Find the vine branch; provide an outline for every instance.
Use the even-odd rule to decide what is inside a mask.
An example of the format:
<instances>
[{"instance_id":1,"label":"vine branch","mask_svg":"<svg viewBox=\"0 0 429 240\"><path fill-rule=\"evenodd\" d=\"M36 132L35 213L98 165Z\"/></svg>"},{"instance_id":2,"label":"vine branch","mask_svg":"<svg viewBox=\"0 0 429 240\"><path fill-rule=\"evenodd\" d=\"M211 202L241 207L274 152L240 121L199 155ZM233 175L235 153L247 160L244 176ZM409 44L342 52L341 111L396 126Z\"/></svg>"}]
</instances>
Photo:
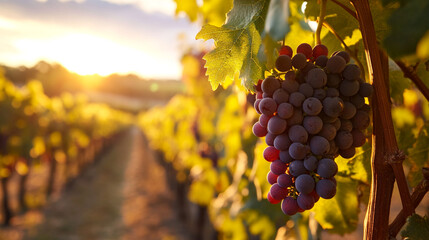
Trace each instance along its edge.
<instances>
[{"instance_id":1,"label":"vine branch","mask_svg":"<svg viewBox=\"0 0 429 240\"><path fill-rule=\"evenodd\" d=\"M429 89L423 82L420 77L416 74L414 70L412 70L401 61L400 60L396 60L395 62L400 68L404 74L404 77L406 77L413 81L413 82L429 102Z\"/></svg>"},{"instance_id":2,"label":"vine branch","mask_svg":"<svg viewBox=\"0 0 429 240\"><path fill-rule=\"evenodd\" d=\"M429 168L423 168L422 170L423 174L423 178L421 182L415 187L411 196L411 198L413 210L418 206L426 194L429 190ZM409 216L403 208L398 214L394 220L389 226L389 236L395 238L398 233L405 223L408 216Z\"/></svg>"},{"instance_id":3,"label":"vine branch","mask_svg":"<svg viewBox=\"0 0 429 240\"><path fill-rule=\"evenodd\" d=\"M318 25L316 31L316 44L321 44L321 38L320 38L322 26L323 26L324 20L326 13L326 6L327 0L321 0L320 13L318 19Z\"/></svg>"},{"instance_id":4,"label":"vine branch","mask_svg":"<svg viewBox=\"0 0 429 240\"><path fill-rule=\"evenodd\" d=\"M330 0L342 8L346 11L356 19L357 19L357 17L356 12L355 12L351 9L342 3L336 0Z\"/></svg>"}]
</instances>

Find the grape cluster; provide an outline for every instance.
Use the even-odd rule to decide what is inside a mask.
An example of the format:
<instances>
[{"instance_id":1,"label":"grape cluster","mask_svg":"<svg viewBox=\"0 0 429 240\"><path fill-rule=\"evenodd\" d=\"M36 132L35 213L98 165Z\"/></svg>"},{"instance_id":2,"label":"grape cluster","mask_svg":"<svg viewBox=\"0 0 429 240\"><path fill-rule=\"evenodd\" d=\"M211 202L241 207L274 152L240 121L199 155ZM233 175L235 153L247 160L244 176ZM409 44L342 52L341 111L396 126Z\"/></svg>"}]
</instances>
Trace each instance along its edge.
<instances>
[{"instance_id":1,"label":"grape cluster","mask_svg":"<svg viewBox=\"0 0 429 240\"><path fill-rule=\"evenodd\" d=\"M373 90L372 85L364 82L361 77L361 69L350 61L349 53L343 51L337 52L328 57L328 49L323 45L318 45L313 48L308 44L304 43L297 47L297 53L293 56L292 49L288 46L284 46L279 50L280 55L275 62L276 71L264 80L260 80L256 86L256 99L254 106L260 117L253 127L253 133L258 137L264 137L268 146L263 153L264 158L271 163L267 178L268 182L272 185L267 197L272 204L281 202L281 210L289 216L312 208L319 198L330 199L336 195L336 183L335 176L339 168L334 160L339 155L345 158L352 158L355 154L355 148L363 145L367 139L363 132L370 124L369 105L365 103L365 98L370 96Z\"/></svg>"}]
</instances>

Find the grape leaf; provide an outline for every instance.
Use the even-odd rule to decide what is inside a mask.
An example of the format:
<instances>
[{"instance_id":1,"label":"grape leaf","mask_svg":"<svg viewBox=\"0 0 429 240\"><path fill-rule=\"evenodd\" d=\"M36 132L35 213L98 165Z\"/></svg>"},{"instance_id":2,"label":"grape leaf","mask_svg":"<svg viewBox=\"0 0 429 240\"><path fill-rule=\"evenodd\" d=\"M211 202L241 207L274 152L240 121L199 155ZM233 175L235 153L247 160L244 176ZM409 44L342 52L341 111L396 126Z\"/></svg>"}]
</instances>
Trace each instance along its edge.
<instances>
[{"instance_id":1,"label":"grape leaf","mask_svg":"<svg viewBox=\"0 0 429 240\"><path fill-rule=\"evenodd\" d=\"M413 214L413 215L407 218L407 224L406 224L404 229L401 233L401 237L412 240L426 240L429 235L429 221L428 216L426 216L422 217L417 214Z\"/></svg>"},{"instance_id":2,"label":"grape leaf","mask_svg":"<svg viewBox=\"0 0 429 240\"><path fill-rule=\"evenodd\" d=\"M233 0L204 0L201 9L202 12L206 22L213 25L217 26L221 26L224 24L226 17L226 13L230 10L231 10Z\"/></svg>"},{"instance_id":3,"label":"grape leaf","mask_svg":"<svg viewBox=\"0 0 429 240\"><path fill-rule=\"evenodd\" d=\"M383 42L390 56L394 58L415 54L416 52L416 47L419 41L429 29L429 21L427 21L427 14L429 11L429 1L423 0L412 0L403 6L397 9L393 12L389 20L391 28L390 34L385 38Z\"/></svg>"},{"instance_id":4,"label":"grape leaf","mask_svg":"<svg viewBox=\"0 0 429 240\"><path fill-rule=\"evenodd\" d=\"M428 168L428 163L427 159L429 158L429 125L427 122L424 127L421 129L414 146L409 151L409 155L408 159L411 164L411 167L407 177L408 177L409 183L411 187L415 187L418 183L423 177L421 169L426 166Z\"/></svg>"},{"instance_id":5,"label":"grape leaf","mask_svg":"<svg viewBox=\"0 0 429 240\"><path fill-rule=\"evenodd\" d=\"M207 74L214 90L220 85L226 87L233 82L234 79L238 74L242 81L242 85L248 89L253 91L253 86L257 81L263 77L263 66L259 61L257 56L261 42L260 33L262 30L268 1L262 0L257 1L241 0L235 0L233 9L228 14L226 23L221 27L217 27L209 24L205 25L197 35L196 38L205 40L214 39L215 44L215 48L204 56L206 62Z\"/></svg>"},{"instance_id":6,"label":"grape leaf","mask_svg":"<svg viewBox=\"0 0 429 240\"><path fill-rule=\"evenodd\" d=\"M197 19L198 9L197 1L195 0L174 0L176 3L176 14L178 14L181 12L183 12L189 17L190 21L194 21Z\"/></svg>"},{"instance_id":7,"label":"grape leaf","mask_svg":"<svg viewBox=\"0 0 429 240\"><path fill-rule=\"evenodd\" d=\"M265 25L265 32L269 34L274 40L279 41L284 39L286 34L290 31L288 22L289 16L289 0L282 1L284 0L271 0L270 2L266 20Z\"/></svg>"}]
</instances>

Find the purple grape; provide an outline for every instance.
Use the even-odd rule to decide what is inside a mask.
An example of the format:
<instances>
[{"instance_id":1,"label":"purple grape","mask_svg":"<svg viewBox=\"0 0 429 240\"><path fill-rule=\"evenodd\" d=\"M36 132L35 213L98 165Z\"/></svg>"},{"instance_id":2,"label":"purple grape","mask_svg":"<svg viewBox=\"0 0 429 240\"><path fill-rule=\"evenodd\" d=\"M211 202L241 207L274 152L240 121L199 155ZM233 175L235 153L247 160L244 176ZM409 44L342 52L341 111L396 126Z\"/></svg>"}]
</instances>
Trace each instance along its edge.
<instances>
[{"instance_id":1,"label":"purple grape","mask_svg":"<svg viewBox=\"0 0 429 240\"><path fill-rule=\"evenodd\" d=\"M267 132L267 129L265 127L261 126L262 125L258 122L256 122L253 126L253 134L258 137L262 137L266 136Z\"/></svg>"},{"instance_id":2,"label":"purple grape","mask_svg":"<svg viewBox=\"0 0 429 240\"><path fill-rule=\"evenodd\" d=\"M261 90L262 88L263 93L267 94L268 96L272 96L275 91L281 87L281 85L278 79L273 76L270 76L265 79L264 80L261 85Z\"/></svg>"},{"instance_id":3,"label":"purple grape","mask_svg":"<svg viewBox=\"0 0 429 240\"><path fill-rule=\"evenodd\" d=\"M279 156L280 160L284 163L289 163L293 161L294 160L290 155L288 151L280 151Z\"/></svg>"},{"instance_id":4,"label":"purple grape","mask_svg":"<svg viewBox=\"0 0 429 240\"><path fill-rule=\"evenodd\" d=\"M307 62L307 57L303 54L301 53L297 53L296 55L292 57L292 66L297 69L300 70L304 68Z\"/></svg>"},{"instance_id":5,"label":"purple grape","mask_svg":"<svg viewBox=\"0 0 429 240\"><path fill-rule=\"evenodd\" d=\"M315 89L324 87L327 83L327 76L323 69L317 68L312 68L308 73L306 81L311 87L315 88Z\"/></svg>"},{"instance_id":6,"label":"purple grape","mask_svg":"<svg viewBox=\"0 0 429 240\"><path fill-rule=\"evenodd\" d=\"M292 186L293 182L293 181L292 177L288 174L284 173L284 174L279 175L277 179L277 183L280 184L278 185L284 188L288 188L288 187Z\"/></svg>"},{"instance_id":7,"label":"purple grape","mask_svg":"<svg viewBox=\"0 0 429 240\"><path fill-rule=\"evenodd\" d=\"M350 81L353 80L355 80L359 78L361 74L361 70L360 69L357 65L353 64L348 64L345 68L342 73L343 78Z\"/></svg>"},{"instance_id":8,"label":"purple grape","mask_svg":"<svg viewBox=\"0 0 429 240\"><path fill-rule=\"evenodd\" d=\"M340 116L340 115L343 110L344 105L343 100L338 97L328 97L323 100L323 110L325 114L331 117L336 117Z\"/></svg>"},{"instance_id":9,"label":"purple grape","mask_svg":"<svg viewBox=\"0 0 429 240\"><path fill-rule=\"evenodd\" d=\"M315 204L314 197L312 195L308 194L300 194L297 198L297 203L300 208L304 210L308 210L312 208L313 208L314 204Z\"/></svg>"},{"instance_id":10,"label":"purple grape","mask_svg":"<svg viewBox=\"0 0 429 240\"><path fill-rule=\"evenodd\" d=\"M294 125L289 128L288 134L291 141L294 142L306 143L308 138L308 134L304 127L300 125Z\"/></svg>"},{"instance_id":11,"label":"purple grape","mask_svg":"<svg viewBox=\"0 0 429 240\"><path fill-rule=\"evenodd\" d=\"M321 130L318 134L323 137L327 139L329 141L333 140L335 138L337 131L335 127L331 124L324 124Z\"/></svg>"},{"instance_id":12,"label":"purple grape","mask_svg":"<svg viewBox=\"0 0 429 240\"><path fill-rule=\"evenodd\" d=\"M352 121L354 129L355 128L360 129L358 130L363 130L367 128L370 124L370 120L369 115L367 112L359 110L353 118Z\"/></svg>"},{"instance_id":13,"label":"purple grape","mask_svg":"<svg viewBox=\"0 0 429 240\"><path fill-rule=\"evenodd\" d=\"M358 94L355 95L350 98L350 102L354 105L355 105L356 108L359 109L365 105L365 101L364 97L363 97Z\"/></svg>"},{"instance_id":14,"label":"purple grape","mask_svg":"<svg viewBox=\"0 0 429 240\"><path fill-rule=\"evenodd\" d=\"M339 130L343 131L350 132L353 130L353 125L351 121L350 120L342 119L341 120L341 126Z\"/></svg>"},{"instance_id":15,"label":"purple grape","mask_svg":"<svg viewBox=\"0 0 429 240\"><path fill-rule=\"evenodd\" d=\"M351 133L353 137L353 142L352 146L355 147L360 147L365 144L366 140L366 138L362 131L361 131L357 129L353 129L351 132Z\"/></svg>"},{"instance_id":16,"label":"purple grape","mask_svg":"<svg viewBox=\"0 0 429 240\"><path fill-rule=\"evenodd\" d=\"M313 94L313 89L311 85L307 83L303 83L301 84L300 84L299 88L299 92L303 94L306 97L311 97Z\"/></svg>"},{"instance_id":17,"label":"purple grape","mask_svg":"<svg viewBox=\"0 0 429 240\"><path fill-rule=\"evenodd\" d=\"M259 118L259 121L260 125L266 128L268 123L268 121L271 117L268 116L264 114L261 114Z\"/></svg>"},{"instance_id":18,"label":"purple grape","mask_svg":"<svg viewBox=\"0 0 429 240\"><path fill-rule=\"evenodd\" d=\"M322 56L317 57L315 61L315 65L316 65L323 68L325 67L328 60L328 57L324 55L320 55Z\"/></svg>"},{"instance_id":19,"label":"purple grape","mask_svg":"<svg viewBox=\"0 0 429 240\"><path fill-rule=\"evenodd\" d=\"M272 116L277 109L277 105L273 98L265 98L261 100L259 104L259 109L261 113L266 115L268 116ZM256 100L255 105L256 103L259 100Z\"/></svg>"},{"instance_id":20,"label":"purple grape","mask_svg":"<svg viewBox=\"0 0 429 240\"><path fill-rule=\"evenodd\" d=\"M341 73L344 69L346 66L346 62L343 57L337 56L331 56L333 57L329 58L326 64L326 68L329 73Z\"/></svg>"},{"instance_id":21,"label":"purple grape","mask_svg":"<svg viewBox=\"0 0 429 240\"><path fill-rule=\"evenodd\" d=\"M338 90L335 88L327 88L326 91L326 97L339 97L339 95L340 95Z\"/></svg>"},{"instance_id":22,"label":"purple grape","mask_svg":"<svg viewBox=\"0 0 429 240\"><path fill-rule=\"evenodd\" d=\"M330 199L334 197L336 193L336 185L332 180L328 179L322 179L318 181L316 185L316 191L318 195L322 198L326 199Z\"/></svg>"},{"instance_id":23,"label":"purple grape","mask_svg":"<svg viewBox=\"0 0 429 240\"><path fill-rule=\"evenodd\" d=\"M275 64L276 68L277 69L282 72L285 72L291 69L292 63L292 62L291 58L287 55L280 55L276 60Z\"/></svg>"},{"instance_id":24,"label":"purple grape","mask_svg":"<svg viewBox=\"0 0 429 240\"><path fill-rule=\"evenodd\" d=\"M254 104L254 108L258 114L262 114L262 112L261 112L259 107L261 100L262 99L258 99L256 100L255 100Z\"/></svg>"},{"instance_id":25,"label":"purple grape","mask_svg":"<svg viewBox=\"0 0 429 240\"><path fill-rule=\"evenodd\" d=\"M307 174L302 174L295 178L295 186L298 192L306 194L312 192L315 186L315 182L312 176L311 176Z\"/></svg>"},{"instance_id":26,"label":"purple grape","mask_svg":"<svg viewBox=\"0 0 429 240\"><path fill-rule=\"evenodd\" d=\"M341 122L339 118L336 118L334 122L332 122L332 124L338 132L338 130L339 130L341 126Z\"/></svg>"},{"instance_id":27,"label":"purple grape","mask_svg":"<svg viewBox=\"0 0 429 240\"><path fill-rule=\"evenodd\" d=\"M310 141L310 148L312 153L316 155L325 155L329 150L330 145L328 140L320 136L313 136Z\"/></svg>"},{"instance_id":28,"label":"purple grape","mask_svg":"<svg viewBox=\"0 0 429 240\"><path fill-rule=\"evenodd\" d=\"M266 144L270 146L274 146L274 141L277 135L273 134L268 132L265 137L265 140Z\"/></svg>"},{"instance_id":29,"label":"purple grape","mask_svg":"<svg viewBox=\"0 0 429 240\"><path fill-rule=\"evenodd\" d=\"M315 156L311 155L309 156L308 156L304 159L303 164L304 162L304 167L309 171L314 171L317 167L318 163L318 159Z\"/></svg>"},{"instance_id":30,"label":"purple grape","mask_svg":"<svg viewBox=\"0 0 429 240\"><path fill-rule=\"evenodd\" d=\"M312 116L317 115L322 111L322 104L319 99L313 97L309 97L303 102L302 107L303 111L307 114Z\"/></svg>"},{"instance_id":31,"label":"purple grape","mask_svg":"<svg viewBox=\"0 0 429 240\"><path fill-rule=\"evenodd\" d=\"M325 90L323 89L314 89L313 96L314 97L320 100L320 101L324 101L323 100L327 95Z\"/></svg>"},{"instance_id":32,"label":"purple grape","mask_svg":"<svg viewBox=\"0 0 429 240\"><path fill-rule=\"evenodd\" d=\"M277 111L277 115L281 118L285 119L289 119L293 115L294 111L294 107L289 103L282 103L278 106Z\"/></svg>"},{"instance_id":33,"label":"purple grape","mask_svg":"<svg viewBox=\"0 0 429 240\"><path fill-rule=\"evenodd\" d=\"M299 143L295 142L291 144L289 148L289 153L292 158L300 160L305 158L305 157L308 153L308 146L305 145L301 143Z\"/></svg>"},{"instance_id":34,"label":"purple grape","mask_svg":"<svg viewBox=\"0 0 429 240\"><path fill-rule=\"evenodd\" d=\"M294 92L290 94L289 99L289 103L296 107L301 107L301 106L303 102L306 98L305 95L300 92Z\"/></svg>"},{"instance_id":35,"label":"purple grape","mask_svg":"<svg viewBox=\"0 0 429 240\"><path fill-rule=\"evenodd\" d=\"M272 185L270 189L270 193L273 198L277 200L281 200L287 197L288 193L288 190L285 188L280 187L278 183L276 183Z\"/></svg>"},{"instance_id":36,"label":"purple grape","mask_svg":"<svg viewBox=\"0 0 429 240\"><path fill-rule=\"evenodd\" d=\"M327 75L327 84L325 84L329 87L333 88L337 88L341 82L342 80L342 79L341 75L332 73L331 73Z\"/></svg>"},{"instance_id":37,"label":"purple grape","mask_svg":"<svg viewBox=\"0 0 429 240\"><path fill-rule=\"evenodd\" d=\"M356 151L354 147L352 145L352 147L345 149L341 149L339 150L339 154L344 158L348 159L353 157L356 153Z\"/></svg>"},{"instance_id":38,"label":"purple grape","mask_svg":"<svg viewBox=\"0 0 429 240\"><path fill-rule=\"evenodd\" d=\"M349 119L353 118L356 113L357 109L356 108L351 102L345 101L344 103L344 107L342 112L340 116L341 118L345 119Z\"/></svg>"},{"instance_id":39,"label":"purple grape","mask_svg":"<svg viewBox=\"0 0 429 240\"><path fill-rule=\"evenodd\" d=\"M348 97L350 97L358 93L360 88L360 85L358 81L356 80L352 80L350 81L343 81L340 83L340 87L339 90L342 95Z\"/></svg>"},{"instance_id":40,"label":"purple grape","mask_svg":"<svg viewBox=\"0 0 429 240\"><path fill-rule=\"evenodd\" d=\"M303 120L303 125L309 134L315 134L319 133L323 126L323 122L320 117L316 116L305 116Z\"/></svg>"},{"instance_id":41,"label":"purple grape","mask_svg":"<svg viewBox=\"0 0 429 240\"><path fill-rule=\"evenodd\" d=\"M288 134L285 133L285 134L278 135L274 140L274 147L279 150L282 151L288 150L289 147L292 142L291 141L289 138Z\"/></svg>"},{"instance_id":42,"label":"purple grape","mask_svg":"<svg viewBox=\"0 0 429 240\"><path fill-rule=\"evenodd\" d=\"M289 166L289 172L292 176L297 177L300 175L307 173L307 171L305 167L304 166L303 161L297 160L293 161L292 161Z\"/></svg>"},{"instance_id":43,"label":"purple grape","mask_svg":"<svg viewBox=\"0 0 429 240\"><path fill-rule=\"evenodd\" d=\"M278 175L275 174L270 171L269 173L268 171L267 177L267 181L272 185L276 183L277 183L278 179Z\"/></svg>"},{"instance_id":44,"label":"purple grape","mask_svg":"<svg viewBox=\"0 0 429 240\"><path fill-rule=\"evenodd\" d=\"M373 86L371 84L367 83L362 83L360 84L359 95L363 97L368 97L372 95L373 91Z\"/></svg>"},{"instance_id":45,"label":"purple grape","mask_svg":"<svg viewBox=\"0 0 429 240\"><path fill-rule=\"evenodd\" d=\"M294 112L292 116L287 121L288 126L298 125L302 124L304 116L303 118L303 115L302 110L300 108L296 108L295 110L294 108Z\"/></svg>"},{"instance_id":46,"label":"purple grape","mask_svg":"<svg viewBox=\"0 0 429 240\"><path fill-rule=\"evenodd\" d=\"M317 169L317 174L318 174L323 178L330 178L334 176L337 172L338 171L338 167L334 160L333 160L329 158L324 158L320 160L319 161Z\"/></svg>"},{"instance_id":47,"label":"purple grape","mask_svg":"<svg viewBox=\"0 0 429 240\"><path fill-rule=\"evenodd\" d=\"M281 208L284 214L291 216L296 214L298 211L299 207L296 199L295 199L291 197L287 197L282 201L281 206Z\"/></svg>"},{"instance_id":48,"label":"purple grape","mask_svg":"<svg viewBox=\"0 0 429 240\"><path fill-rule=\"evenodd\" d=\"M273 99L276 101L277 105L281 104L282 103L286 103L289 99L289 93L285 90L282 88L280 88L276 90L273 95Z\"/></svg>"},{"instance_id":49,"label":"purple grape","mask_svg":"<svg viewBox=\"0 0 429 240\"><path fill-rule=\"evenodd\" d=\"M287 127L287 121L277 116L273 116L268 122L267 129L269 133L276 134L276 135L281 134L285 131Z\"/></svg>"},{"instance_id":50,"label":"purple grape","mask_svg":"<svg viewBox=\"0 0 429 240\"><path fill-rule=\"evenodd\" d=\"M351 147L353 143L353 137L351 133L347 131L339 131L337 134L336 139L335 137L336 145L337 145L339 149L346 149Z\"/></svg>"},{"instance_id":51,"label":"purple grape","mask_svg":"<svg viewBox=\"0 0 429 240\"><path fill-rule=\"evenodd\" d=\"M286 169L287 169L287 165L284 163L279 159L275 160L276 161L271 162L270 167L270 171L276 175L280 175L284 173L285 173Z\"/></svg>"}]
</instances>

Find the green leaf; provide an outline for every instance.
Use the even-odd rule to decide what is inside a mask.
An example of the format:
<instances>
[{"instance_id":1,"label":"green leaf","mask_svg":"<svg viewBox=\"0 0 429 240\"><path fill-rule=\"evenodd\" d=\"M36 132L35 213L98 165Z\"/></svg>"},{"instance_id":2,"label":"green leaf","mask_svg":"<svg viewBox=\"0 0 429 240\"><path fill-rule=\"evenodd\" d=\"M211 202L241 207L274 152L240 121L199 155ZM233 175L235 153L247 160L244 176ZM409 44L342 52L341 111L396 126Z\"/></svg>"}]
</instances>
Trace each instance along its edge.
<instances>
[{"instance_id":1,"label":"green leaf","mask_svg":"<svg viewBox=\"0 0 429 240\"><path fill-rule=\"evenodd\" d=\"M267 15L265 23L265 32L269 34L274 40L279 41L284 39L286 34L290 31L288 22L289 16L289 0L271 0L269 6Z\"/></svg>"},{"instance_id":2,"label":"green leaf","mask_svg":"<svg viewBox=\"0 0 429 240\"><path fill-rule=\"evenodd\" d=\"M359 205L357 193L357 182L348 178L338 176L336 177L337 183L337 193L335 197L331 199L320 199L315 205L312 211L316 212L315 218L324 229L328 229L334 233L343 234L354 231L356 229L358 221Z\"/></svg>"},{"instance_id":3,"label":"green leaf","mask_svg":"<svg viewBox=\"0 0 429 240\"><path fill-rule=\"evenodd\" d=\"M410 172L409 170L408 177L409 183L411 187L415 187L418 183L423 177L422 172L422 167L428 167L429 149L429 124L428 121L422 129L421 129L416 142L414 146L409 151L408 160L411 165Z\"/></svg>"},{"instance_id":4,"label":"green leaf","mask_svg":"<svg viewBox=\"0 0 429 240\"><path fill-rule=\"evenodd\" d=\"M198 9L197 1L195 0L174 0L176 3L176 14L178 14L181 12L183 12L189 17L190 21L194 21L197 19Z\"/></svg>"},{"instance_id":5,"label":"green leaf","mask_svg":"<svg viewBox=\"0 0 429 240\"><path fill-rule=\"evenodd\" d=\"M394 58L410 55L414 55L416 52L416 48L419 41L429 29L429 21L426 19L429 11L429 1L423 0L411 0L405 5L395 10L392 14L389 20L389 23L391 27L391 33L385 38L383 42L390 56Z\"/></svg>"},{"instance_id":6,"label":"green leaf","mask_svg":"<svg viewBox=\"0 0 429 240\"><path fill-rule=\"evenodd\" d=\"M207 74L214 90L220 85L226 87L233 82L237 74L242 82L243 86L250 90L253 90L253 86L257 81L263 77L263 67L260 62L257 55L261 44L260 32L262 28L261 19L263 21L266 10L266 1L253 1L235 0L233 9L228 14L228 19L226 24L221 27L217 27L212 25L205 25L197 35L196 38L205 40L214 39L215 43L215 49L205 55Z\"/></svg>"},{"instance_id":7,"label":"green leaf","mask_svg":"<svg viewBox=\"0 0 429 240\"><path fill-rule=\"evenodd\" d=\"M406 224L404 229L401 233L401 237L411 240L424 240L428 239L429 233L429 221L428 216L426 216L422 217L417 214L413 214L413 215L407 218L407 224Z\"/></svg>"}]
</instances>

